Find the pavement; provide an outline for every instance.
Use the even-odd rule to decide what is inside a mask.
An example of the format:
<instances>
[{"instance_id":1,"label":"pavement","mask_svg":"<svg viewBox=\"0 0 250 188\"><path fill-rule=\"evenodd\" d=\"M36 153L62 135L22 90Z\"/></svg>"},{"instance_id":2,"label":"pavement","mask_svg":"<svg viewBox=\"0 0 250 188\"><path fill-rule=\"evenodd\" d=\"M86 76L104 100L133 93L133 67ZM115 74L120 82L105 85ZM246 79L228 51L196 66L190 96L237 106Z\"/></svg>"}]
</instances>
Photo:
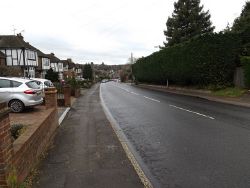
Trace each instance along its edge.
<instances>
[{"instance_id":1,"label":"pavement","mask_svg":"<svg viewBox=\"0 0 250 188\"><path fill-rule=\"evenodd\" d=\"M189 96L192 96L201 98L206 99L212 101L218 102L235 105L246 107L250 107L250 91L240 97L224 97L212 95L210 91L206 90L193 89L176 87L172 86L171 87L156 85L142 84L138 84L140 85L133 85L137 87L160 91L172 93Z\"/></svg>"},{"instance_id":2,"label":"pavement","mask_svg":"<svg viewBox=\"0 0 250 188\"><path fill-rule=\"evenodd\" d=\"M54 142L45 158L38 167L39 174L34 180L32 187L37 188L59 188L63 187L68 188L80 188L84 187L97 188L137 188L144 187L134 168L127 157L125 152L115 133L105 115L100 102L99 93L99 85L97 84L87 91L86 91L84 95L77 99L62 123L55 137Z\"/></svg>"}]
</instances>

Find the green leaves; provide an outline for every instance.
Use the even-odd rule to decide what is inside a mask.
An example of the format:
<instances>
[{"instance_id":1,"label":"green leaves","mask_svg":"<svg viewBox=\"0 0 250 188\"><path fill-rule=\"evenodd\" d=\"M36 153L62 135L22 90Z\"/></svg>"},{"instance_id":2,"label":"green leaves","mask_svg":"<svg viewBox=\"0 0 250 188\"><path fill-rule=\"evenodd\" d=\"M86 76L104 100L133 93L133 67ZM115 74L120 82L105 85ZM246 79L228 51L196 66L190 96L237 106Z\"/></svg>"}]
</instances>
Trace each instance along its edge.
<instances>
[{"instance_id":1,"label":"green leaves","mask_svg":"<svg viewBox=\"0 0 250 188\"><path fill-rule=\"evenodd\" d=\"M223 86L232 85L233 81L233 76L236 65L235 61L237 57L240 46L239 37L233 34L208 34L195 38L188 42L187 42L167 48L151 55L140 59L133 66L133 73L137 81L142 82L147 82L159 84L165 84L169 80L170 84L191 85L206 86L211 84L214 85Z\"/></svg>"},{"instance_id":2,"label":"green leaves","mask_svg":"<svg viewBox=\"0 0 250 188\"><path fill-rule=\"evenodd\" d=\"M209 11L204 12L203 10L203 6L200 6L200 0L178 0L180 1L174 3L175 8L173 12L172 17L169 17L166 23L167 29L167 30L163 32L166 37L167 43L164 43L166 47L172 46L179 43L187 41L196 36L202 35L206 33L210 33L213 32L214 28L210 20L211 15L210 17Z\"/></svg>"}]
</instances>

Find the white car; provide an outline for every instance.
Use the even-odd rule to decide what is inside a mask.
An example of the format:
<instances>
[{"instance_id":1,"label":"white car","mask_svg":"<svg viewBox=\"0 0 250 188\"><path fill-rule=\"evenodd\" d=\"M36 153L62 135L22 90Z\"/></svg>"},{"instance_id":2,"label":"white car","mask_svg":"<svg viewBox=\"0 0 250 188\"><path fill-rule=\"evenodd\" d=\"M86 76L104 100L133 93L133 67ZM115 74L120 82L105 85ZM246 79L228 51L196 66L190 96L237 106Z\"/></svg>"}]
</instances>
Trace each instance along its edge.
<instances>
[{"instance_id":1,"label":"white car","mask_svg":"<svg viewBox=\"0 0 250 188\"><path fill-rule=\"evenodd\" d=\"M42 95L42 91L41 89L34 80L26 79L22 78L6 77L0 77L0 102L6 102L10 108L13 112L19 112L23 111L25 107L30 107L38 105L42 103L43 101Z\"/></svg>"},{"instance_id":2,"label":"white car","mask_svg":"<svg viewBox=\"0 0 250 188\"><path fill-rule=\"evenodd\" d=\"M43 89L44 92L44 89L50 87L54 87L53 83L49 80L48 79L36 78L32 78L30 79L36 81L38 85L39 85L41 89Z\"/></svg>"}]
</instances>

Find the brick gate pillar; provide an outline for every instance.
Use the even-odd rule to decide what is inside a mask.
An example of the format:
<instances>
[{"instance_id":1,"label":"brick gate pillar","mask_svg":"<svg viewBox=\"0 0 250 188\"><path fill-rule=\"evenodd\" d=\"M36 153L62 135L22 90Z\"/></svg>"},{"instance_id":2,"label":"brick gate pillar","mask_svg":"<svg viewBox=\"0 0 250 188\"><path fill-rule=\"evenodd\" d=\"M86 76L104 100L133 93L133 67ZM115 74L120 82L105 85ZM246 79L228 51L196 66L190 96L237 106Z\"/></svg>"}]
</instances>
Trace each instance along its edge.
<instances>
[{"instance_id":1,"label":"brick gate pillar","mask_svg":"<svg viewBox=\"0 0 250 188\"><path fill-rule=\"evenodd\" d=\"M71 87L69 85L65 85L63 89L64 93L64 105L68 107L72 106L71 105Z\"/></svg>"},{"instance_id":2,"label":"brick gate pillar","mask_svg":"<svg viewBox=\"0 0 250 188\"><path fill-rule=\"evenodd\" d=\"M45 88L45 103L46 109L51 108L57 108L57 92L56 88L52 87L53 88Z\"/></svg>"}]
</instances>

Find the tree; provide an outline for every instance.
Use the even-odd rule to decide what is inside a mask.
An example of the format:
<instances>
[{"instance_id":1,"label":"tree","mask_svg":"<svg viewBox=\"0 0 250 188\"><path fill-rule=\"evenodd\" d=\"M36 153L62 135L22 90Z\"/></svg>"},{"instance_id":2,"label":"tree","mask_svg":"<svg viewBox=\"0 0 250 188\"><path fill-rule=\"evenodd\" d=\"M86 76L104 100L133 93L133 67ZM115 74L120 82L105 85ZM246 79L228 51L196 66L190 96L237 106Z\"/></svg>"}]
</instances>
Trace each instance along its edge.
<instances>
[{"instance_id":1,"label":"tree","mask_svg":"<svg viewBox=\"0 0 250 188\"><path fill-rule=\"evenodd\" d=\"M242 46L241 47L241 55L246 56L250 56L250 1L248 1L243 8L241 13L239 17L235 19L235 20L232 27L231 31L232 33L236 33L240 35L241 39Z\"/></svg>"},{"instance_id":2,"label":"tree","mask_svg":"<svg viewBox=\"0 0 250 188\"><path fill-rule=\"evenodd\" d=\"M50 68L46 73L45 78L53 82L58 82L58 79L59 77L57 72L54 72L52 68Z\"/></svg>"},{"instance_id":3,"label":"tree","mask_svg":"<svg viewBox=\"0 0 250 188\"><path fill-rule=\"evenodd\" d=\"M93 72L92 68L90 64L85 64L83 70L83 78L91 80L93 79Z\"/></svg>"},{"instance_id":4,"label":"tree","mask_svg":"<svg viewBox=\"0 0 250 188\"><path fill-rule=\"evenodd\" d=\"M244 32L248 29L250 28L250 1L248 1L243 8L241 15L237 18L236 18L232 27L232 32L235 32L240 33Z\"/></svg>"},{"instance_id":5,"label":"tree","mask_svg":"<svg viewBox=\"0 0 250 188\"><path fill-rule=\"evenodd\" d=\"M213 32L214 28L210 20L211 16L209 12L209 11L204 12L203 10L203 6L204 5L200 6L200 0L177 0L179 1L174 3L174 10L172 16L173 17L168 17L168 19L166 23L167 28L168 29L164 31L164 35L166 36L167 43L164 42L165 47L172 46L179 43L189 40L194 37L200 35Z\"/></svg>"}]
</instances>

